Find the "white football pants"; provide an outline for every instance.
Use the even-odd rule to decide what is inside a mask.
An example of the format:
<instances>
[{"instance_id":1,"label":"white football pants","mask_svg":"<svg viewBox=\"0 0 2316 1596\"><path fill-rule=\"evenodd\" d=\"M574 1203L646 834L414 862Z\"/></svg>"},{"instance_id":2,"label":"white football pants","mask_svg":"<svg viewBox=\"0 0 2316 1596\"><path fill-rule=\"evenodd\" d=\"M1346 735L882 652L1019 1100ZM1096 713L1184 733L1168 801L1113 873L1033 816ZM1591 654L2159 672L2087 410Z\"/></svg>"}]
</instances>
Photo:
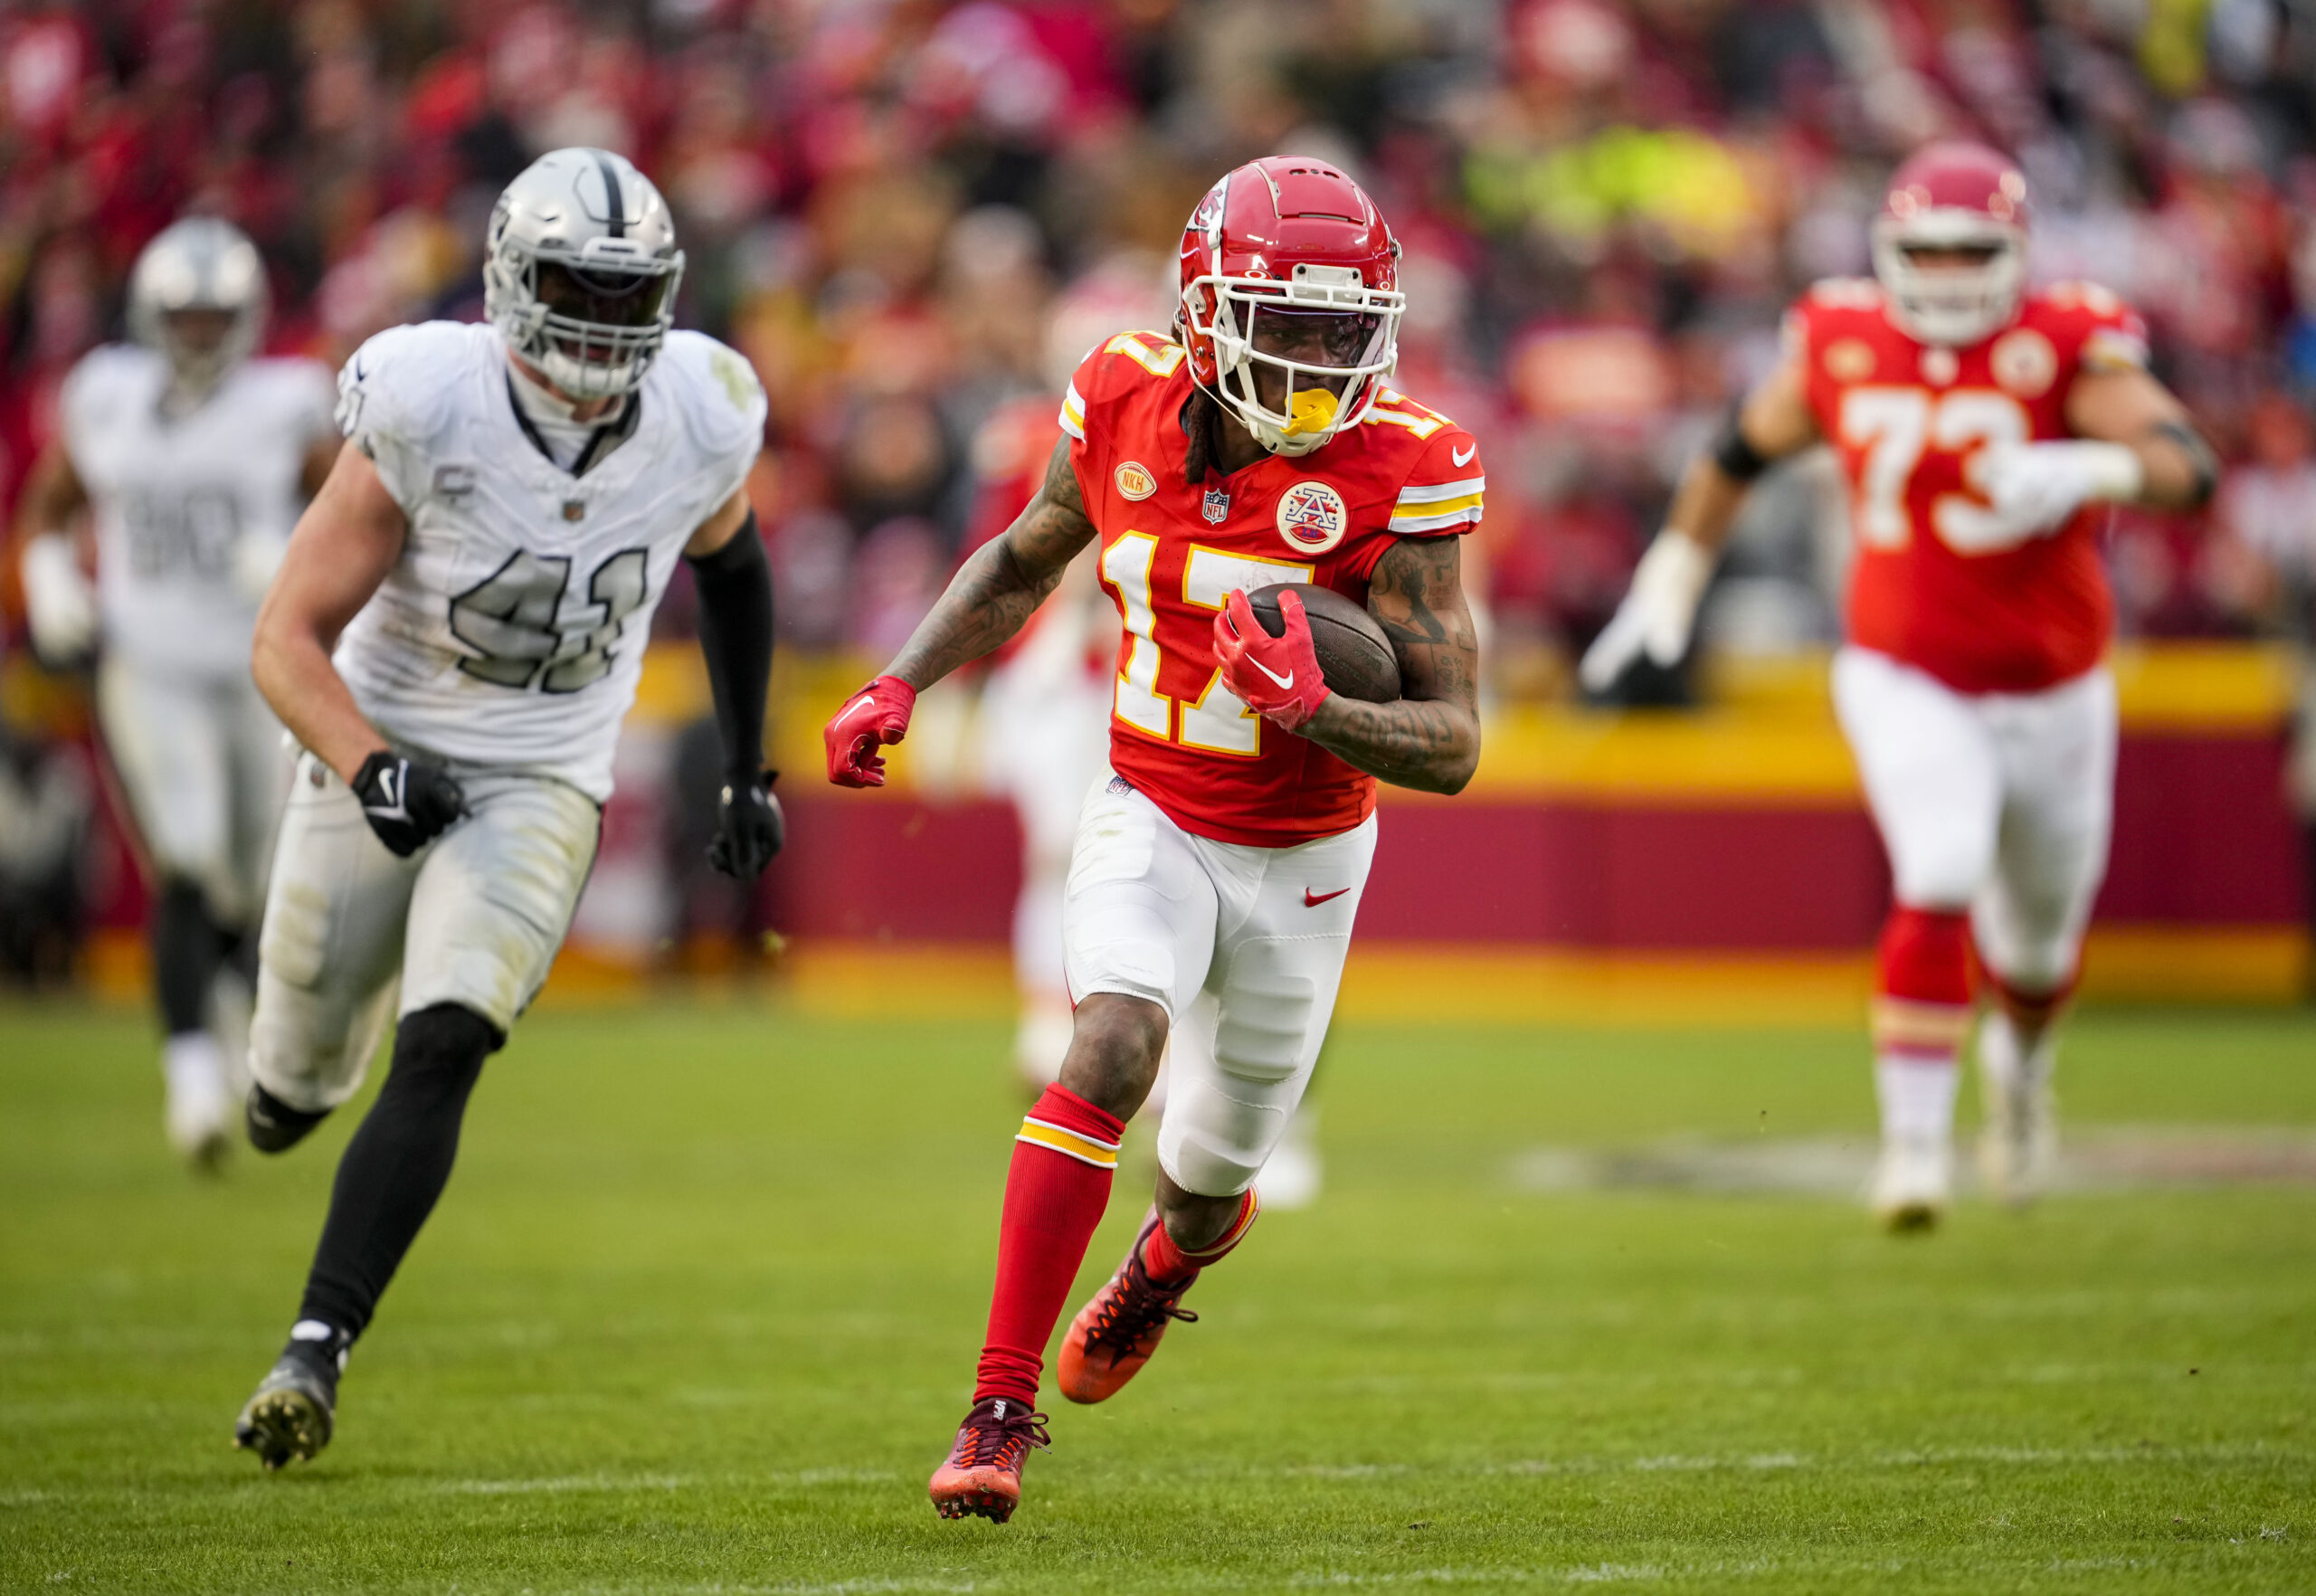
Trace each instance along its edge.
<instances>
[{"instance_id":1,"label":"white football pants","mask_svg":"<svg viewBox=\"0 0 2316 1596\"><path fill-rule=\"evenodd\" d=\"M261 974L251 1041L251 1072L276 1098L307 1113L335 1107L356 1092L399 993L403 1015L446 1002L466 1006L505 1032L540 990L565 934L597 850L602 815L593 800L563 782L541 776L457 770L471 812L409 860L396 858L373 834L351 790L316 757L300 757L275 858L260 945Z\"/></svg>"},{"instance_id":2,"label":"white football pants","mask_svg":"<svg viewBox=\"0 0 2316 1596\"><path fill-rule=\"evenodd\" d=\"M98 681L99 709L107 751L124 787L145 844L158 871L199 883L219 924L245 926L262 903L268 852L290 772L281 727L245 670L213 676L157 670L109 656L100 666Z\"/></svg>"},{"instance_id":3,"label":"white football pants","mask_svg":"<svg viewBox=\"0 0 2316 1596\"><path fill-rule=\"evenodd\" d=\"M1377 837L1376 817L1335 836L1283 849L1219 842L1184 831L1143 794L1107 772L1087 795L1065 896L1065 954L1072 1002L1096 993L1122 993L1155 1002L1180 1026L1212 1024L1213 1035L1176 1050L1156 1148L1163 1169L1183 1190L1208 1197L1237 1194L1253 1183L1299 1103L1325 1037Z\"/></svg>"},{"instance_id":4,"label":"white football pants","mask_svg":"<svg viewBox=\"0 0 2316 1596\"><path fill-rule=\"evenodd\" d=\"M1832 671L1835 703L1890 859L1897 901L1911 907L1970 913L1979 956L1998 979L2026 993L2048 993L2071 980L2108 855L2118 733L2115 683L2104 667L2036 694L1964 694L1881 653L1847 646L1837 652Z\"/></svg>"}]
</instances>

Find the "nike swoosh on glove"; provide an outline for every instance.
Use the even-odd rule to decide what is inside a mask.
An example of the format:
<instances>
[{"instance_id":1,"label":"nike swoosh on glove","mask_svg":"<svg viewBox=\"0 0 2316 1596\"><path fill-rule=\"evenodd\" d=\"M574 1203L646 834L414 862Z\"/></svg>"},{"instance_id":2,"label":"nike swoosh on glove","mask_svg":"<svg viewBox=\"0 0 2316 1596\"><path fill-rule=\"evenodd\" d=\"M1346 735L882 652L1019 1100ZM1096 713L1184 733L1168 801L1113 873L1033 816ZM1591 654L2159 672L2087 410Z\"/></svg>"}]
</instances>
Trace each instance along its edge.
<instances>
[{"instance_id":1,"label":"nike swoosh on glove","mask_svg":"<svg viewBox=\"0 0 2316 1596\"><path fill-rule=\"evenodd\" d=\"M895 676L879 676L854 695L824 727L830 781L840 786L860 788L884 785L886 764L878 751L883 745L897 744L905 738L916 695L915 688Z\"/></svg>"},{"instance_id":2,"label":"nike swoosh on glove","mask_svg":"<svg viewBox=\"0 0 2316 1596\"><path fill-rule=\"evenodd\" d=\"M469 812L463 793L456 779L438 766L412 761L391 751L380 750L367 756L351 785L369 825L383 844L399 858L410 857Z\"/></svg>"},{"instance_id":3,"label":"nike swoosh on glove","mask_svg":"<svg viewBox=\"0 0 2316 1596\"><path fill-rule=\"evenodd\" d=\"M744 882L753 880L780 851L784 842L784 813L770 788L778 773L764 772L725 785L720 793L717 834L707 849L707 859L715 869Z\"/></svg>"},{"instance_id":4,"label":"nike swoosh on glove","mask_svg":"<svg viewBox=\"0 0 2316 1596\"><path fill-rule=\"evenodd\" d=\"M1279 594L1284 632L1275 639L1261 626L1242 590L1231 590L1215 622L1213 649L1226 688L1250 708L1286 730L1295 731L1312 719L1330 692L1323 679L1303 602L1291 587Z\"/></svg>"}]
</instances>

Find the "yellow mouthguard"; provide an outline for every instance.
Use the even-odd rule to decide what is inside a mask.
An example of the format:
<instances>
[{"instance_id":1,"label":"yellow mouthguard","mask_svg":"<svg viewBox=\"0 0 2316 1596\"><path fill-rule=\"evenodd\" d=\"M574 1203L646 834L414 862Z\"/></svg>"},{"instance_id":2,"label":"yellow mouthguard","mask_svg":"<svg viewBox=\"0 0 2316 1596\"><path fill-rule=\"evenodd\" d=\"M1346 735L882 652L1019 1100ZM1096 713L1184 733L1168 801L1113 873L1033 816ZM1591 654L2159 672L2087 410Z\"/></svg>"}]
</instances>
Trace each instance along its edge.
<instances>
[{"instance_id":1,"label":"yellow mouthguard","mask_svg":"<svg viewBox=\"0 0 2316 1596\"><path fill-rule=\"evenodd\" d=\"M1332 393L1321 387L1296 392L1290 403L1290 421L1283 432L1288 437L1324 432L1334 423L1339 404Z\"/></svg>"}]
</instances>

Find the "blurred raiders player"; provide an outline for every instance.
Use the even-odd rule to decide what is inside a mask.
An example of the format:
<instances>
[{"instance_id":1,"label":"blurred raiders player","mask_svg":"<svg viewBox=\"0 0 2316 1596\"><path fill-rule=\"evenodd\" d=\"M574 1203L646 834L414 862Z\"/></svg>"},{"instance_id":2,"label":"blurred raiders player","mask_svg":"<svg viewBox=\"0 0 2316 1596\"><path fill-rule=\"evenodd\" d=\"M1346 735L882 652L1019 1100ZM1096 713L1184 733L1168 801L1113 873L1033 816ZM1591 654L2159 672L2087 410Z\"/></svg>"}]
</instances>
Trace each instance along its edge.
<instances>
[{"instance_id":1,"label":"blurred raiders player","mask_svg":"<svg viewBox=\"0 0 2316 1596\"><path fill-rule=\"evenodd\" d=\"M780 847L783 827L760 749L773 643L772 579L743 485L759 450L767 402L746 361L703 335L670 330L683 258L661 194L624 158L587 147L546 154L508 185L489 220L484 268L488 325L430 323L384 331L357 351L341 373L338 422L348 443L297 530L256 627L256 681L302 746L271 877L251 1050L250 1139L268 1153L288 1148L356 1090L390 1012L400 1015L388 1078L346 1148L288 1347L239 1416L234 1440L273 1468L327 1444L344 1360L447 1181L470 1088L548 973L594 858L620 724L635 696L650 622L681 556L690 562L727 773L713 860L730 875L753 879Z\"/></svg>"},{"instance_id":2,"label":"blurred raiders player","mask_svg":"<svg viewBox=\"0 0 2316 1596\"><path fill-rule=\"evenodd\" d=\"M307 359L254 359L268 304L264 270L254 244L229 222L199 216L176 222L148 242L130 274L128 319L135 342L94 350L70 373L61 392L58 437L36 464L23 503L23 570L33 647L50 663L67 666L97 654L100 723L156 878L150 948L163 1028L167 1135L181 1152L205 1166L227 1148L241 1088L257 911L262 900L265 860L287 776L279 725L250 679L249 651L257 607L303 503L326 477L337 449L327 368ZM83 575L71 527L85 509L92 522L97 557L94 584Z\"/></svg>"}]
</instances>

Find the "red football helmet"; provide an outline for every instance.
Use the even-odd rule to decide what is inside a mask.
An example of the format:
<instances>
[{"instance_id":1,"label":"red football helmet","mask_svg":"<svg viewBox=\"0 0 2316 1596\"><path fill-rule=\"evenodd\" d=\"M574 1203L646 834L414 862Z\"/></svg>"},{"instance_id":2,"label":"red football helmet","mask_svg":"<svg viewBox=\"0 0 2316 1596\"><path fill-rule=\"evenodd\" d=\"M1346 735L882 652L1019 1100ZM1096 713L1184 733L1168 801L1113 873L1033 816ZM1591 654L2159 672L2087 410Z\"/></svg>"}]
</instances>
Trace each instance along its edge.
<instances>
[{"instance_id":1,"label":"red football helmet","mask_svg":"<svg viewBox=\"0 0 2316 1596\"><path fill-rule=\"evenodd\" d=\"M1971 143L1946 142L1929 146L1907 160L1894 176L1872 233L1875 272L1890 294L1894 319L1908 332L1926 342L1951 346L1972 345L2000 328L2014 316L2026 282L2028 211L2026 178L2016 163L1993 149ZM1913 257L1918 251L1962 252L1977 258L1970 263L1921 264Z\"/></svg>"},{"instance_id":2,"label":"red football helmet","mask_svg":"<svg viewBox=\"0 0 2316 1596\"><path fill-rule=\"evenodd\" d=\"M1364 418L1397 361L1396 333L1404 301L1396 281L1400 246L1370 198L1343 172L1315 157L1271 157L1235 168L1206 195L1186 225L1181 248L1178 327L1197 385L1239 416L1269 451L1290 455L1305 454ZM1257 377L1265 368L1285 376L1276 408L1262 402Z\"/></svg>"}]
</instances>

